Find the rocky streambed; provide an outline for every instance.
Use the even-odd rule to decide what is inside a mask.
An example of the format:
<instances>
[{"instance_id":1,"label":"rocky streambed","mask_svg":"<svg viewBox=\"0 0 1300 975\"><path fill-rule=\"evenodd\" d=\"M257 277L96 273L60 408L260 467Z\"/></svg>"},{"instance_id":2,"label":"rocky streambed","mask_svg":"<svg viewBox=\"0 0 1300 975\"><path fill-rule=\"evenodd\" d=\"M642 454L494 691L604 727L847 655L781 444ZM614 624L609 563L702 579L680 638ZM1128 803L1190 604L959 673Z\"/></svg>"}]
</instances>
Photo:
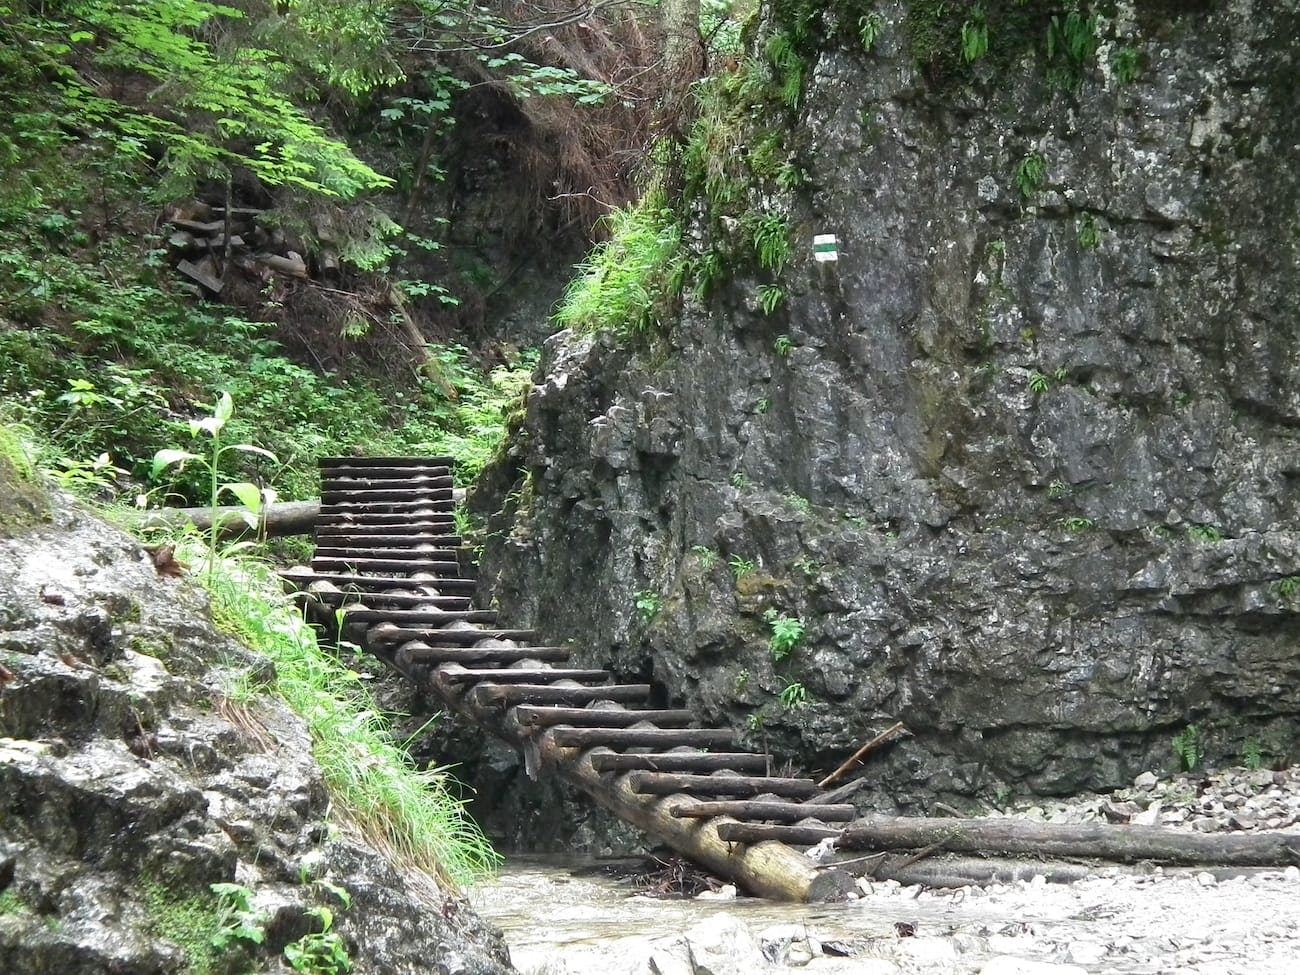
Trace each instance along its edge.
<instances>
[{"instance_id":1,"label":"rocky streambed","mask_svg":"<svg viewBox=\"0 0 1300 975\"><path fill-rule=\"evenodd\" d=\"M497 881L472 894L476 910L503 928L517 968L549 975L744 975L800 971L860 975L1074 975L1085 973L1236 975L1290 975L1300 969L1300 869L1295 866L1218 880L1212 871L1167 872L1155 866L1144 876L1102 866L1086 880L1067 885L1050 884L1041 878L983 888L934 889L861 879L857 898L842 904L794 906L735 897L727 888L695 898L661 899L639 892L635 883L548 859L514 860ZM1009 809L1004 815L1055 822L1132 821L1206 832L1281 827L1294 834L1300 850L1300 767L1280 771L1237 769L1160 779L1149 772L1115 794Z\"/></svg>"}]
</instances>

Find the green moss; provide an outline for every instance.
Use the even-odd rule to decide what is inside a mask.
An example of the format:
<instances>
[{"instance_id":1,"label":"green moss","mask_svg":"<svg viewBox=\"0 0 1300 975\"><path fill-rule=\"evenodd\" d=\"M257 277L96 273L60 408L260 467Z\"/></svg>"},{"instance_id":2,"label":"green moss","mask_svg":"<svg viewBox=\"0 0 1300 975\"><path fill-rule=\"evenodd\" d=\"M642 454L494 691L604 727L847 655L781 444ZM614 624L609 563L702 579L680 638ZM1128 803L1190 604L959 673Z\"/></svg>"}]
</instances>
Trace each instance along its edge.
<instances>
[{"instance_id":1,"label":"green moss","mask_svg":"<svg viewBox=\"0 0 1300 975\"><path fill-rule=\"evenodd\" d=\"M186 960L186 971L192 975L210 975L221 970L219 966L221 953L212 942L222 929L222 918L216 898L210 895L178 895L168 888L151 881L143 886L143 896L150 933L159 939L173 943L180 949Z\"/></svg>"},{"instance_id":2,"label":"green moss","mask_svg":"<svg viewBox=\"0 0 1300 975\"><path fill-rule=\"evenodd\" d=\"M0 917L31 911L29 905L14 891L10 889L0 894Z\"/></svg>"}]
</instances>

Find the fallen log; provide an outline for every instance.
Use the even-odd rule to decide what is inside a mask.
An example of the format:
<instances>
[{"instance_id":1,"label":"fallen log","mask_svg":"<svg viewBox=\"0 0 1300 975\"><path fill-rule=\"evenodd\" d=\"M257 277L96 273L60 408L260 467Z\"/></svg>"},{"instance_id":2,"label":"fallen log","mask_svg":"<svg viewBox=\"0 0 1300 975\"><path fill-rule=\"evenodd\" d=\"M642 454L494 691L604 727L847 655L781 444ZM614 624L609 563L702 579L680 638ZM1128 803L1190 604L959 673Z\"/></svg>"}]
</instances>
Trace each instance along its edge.
<instances>
[{"instance_id":1,"label":"fallen log","mask_svg":"<svg viewBox=\"0 0 1300 975\"><path fill-rule=\"evenodd\" d=\"M892 856L873 863L865 874L873 881L893 880L901 884L941 888L955 888L1030 881L1039 875L1050 883L1070 883L1098 876L1158 876L1162 877L1195 876L1208 872L1217 881L1277 873L1278 868L1251 866L1219 867L1159 867L1149 864L1125 865L1089 865L1063 862L963 857L934 857L918 860L914 857Z\"/></svg>"},{"instance_id":2,"label":"fallen log","mask_svg":"<svg viewBox=\"0 0 1300 975\"><path fill-rule=\"evenodd\" d=\"M138 513L134 519L134 527L141 529L176 529L192 526L204 532L211 531L214 513L221 526L220 535L225 541L254 532L242 517L249 510L241 506L219 506L214 509L210 507L153 509ZM318 500L293 502L279 502L264 506L261 513L259 530L268 536L284 536L312 533L318 516L320 504Z\"/></svg>"},{"instance_id":3,"label":"fallen log","mask_svg":"<svg viewBox=\"0 0 1300 975\"><path fill-rule=\"evenodd\" d=\"M1238 866L1285 866L1300 863L1300 833L1243 833L1211 834L1178 831L1156 826L1097 824L1068 825L1030 822L1007 818L974 819L871 817L851 823L836 843L838 849L855 850L905 849L931 847L946 851L1093 858L1117 862L1155 861L1174 864L1212 864Z\"/></svg>"}]
</instances>

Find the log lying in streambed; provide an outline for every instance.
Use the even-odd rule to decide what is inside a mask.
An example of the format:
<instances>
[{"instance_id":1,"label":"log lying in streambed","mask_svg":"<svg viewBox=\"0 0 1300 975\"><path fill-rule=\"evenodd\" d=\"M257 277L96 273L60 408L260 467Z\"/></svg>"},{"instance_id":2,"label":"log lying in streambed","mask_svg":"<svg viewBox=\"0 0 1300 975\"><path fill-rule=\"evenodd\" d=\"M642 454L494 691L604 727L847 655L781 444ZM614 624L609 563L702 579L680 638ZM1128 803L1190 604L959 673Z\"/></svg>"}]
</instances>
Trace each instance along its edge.
<instances>
[{"instance_id":1,"label":"log lying in streambed","mask_svg":"<svg viewBox=\"0 0 1300 975\"><path fill-rule=\"evenodd\" d=\"M838 849L863 851L930 848L948 852L1030 855L1053 858L1090 858L1122 863L1145 861L1189 865L1259 866L1281 867L1300 863L1300 833L1230 833L1208 834L1180 831L1158 826L1095 824L1049 824L1006 818L979 819L870 817L849 823L836 843Z\"/></svg>"}]
</instances>

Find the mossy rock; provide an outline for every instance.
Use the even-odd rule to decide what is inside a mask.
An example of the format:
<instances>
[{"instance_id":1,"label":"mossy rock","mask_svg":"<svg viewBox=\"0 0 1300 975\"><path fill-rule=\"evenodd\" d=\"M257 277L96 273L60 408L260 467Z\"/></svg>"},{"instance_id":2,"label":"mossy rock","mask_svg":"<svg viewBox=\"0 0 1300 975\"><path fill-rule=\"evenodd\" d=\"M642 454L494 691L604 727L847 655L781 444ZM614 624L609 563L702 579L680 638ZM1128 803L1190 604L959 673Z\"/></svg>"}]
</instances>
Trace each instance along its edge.
<instances>
[{"instance_id":1,"label":"mossy rock","mask_svg":"<svg viewBox=\"0 0 1300 975\"><path fill-rule=\"evenodd\" d=\"M0 538L16 537L49 520L49 503L45 491L36 479L20 450L10 440L0 427Z\"/></svg>"}]
</instances>

